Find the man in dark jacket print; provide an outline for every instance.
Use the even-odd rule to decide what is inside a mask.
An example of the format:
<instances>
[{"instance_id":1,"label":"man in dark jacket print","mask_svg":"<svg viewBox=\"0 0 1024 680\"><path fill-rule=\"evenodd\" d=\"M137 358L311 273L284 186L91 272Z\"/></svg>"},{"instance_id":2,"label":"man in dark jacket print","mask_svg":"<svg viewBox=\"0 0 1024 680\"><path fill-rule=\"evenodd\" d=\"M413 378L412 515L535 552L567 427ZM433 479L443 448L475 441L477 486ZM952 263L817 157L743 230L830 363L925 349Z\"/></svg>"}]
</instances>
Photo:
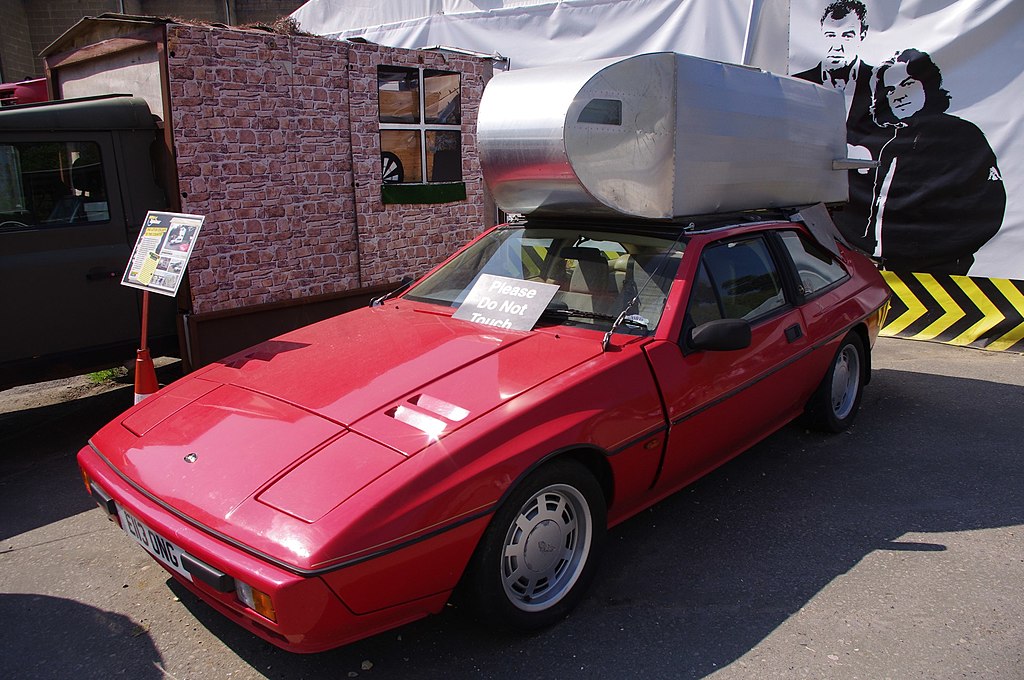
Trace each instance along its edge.
<instances>
[{"instance_id":1,"label":"man in dark jacket print","mask_svg":"<svg viewBox=\"0 0 1024 680\"><path fill-rule=\"evenodd\" d=\"M886 268L899 271L966 275L974 261L975 252L999 231L1005 210L1006 194L996 158L982 131L970 122L947 113L951 96L942 86L941 73L927 53L907 48L880 66L875 72L872 113L876 124L893 132L890 139L881 148L874 176L870 215L862 237L873 244L874 255L882 257Z\"/></svg>"}]
</instances>

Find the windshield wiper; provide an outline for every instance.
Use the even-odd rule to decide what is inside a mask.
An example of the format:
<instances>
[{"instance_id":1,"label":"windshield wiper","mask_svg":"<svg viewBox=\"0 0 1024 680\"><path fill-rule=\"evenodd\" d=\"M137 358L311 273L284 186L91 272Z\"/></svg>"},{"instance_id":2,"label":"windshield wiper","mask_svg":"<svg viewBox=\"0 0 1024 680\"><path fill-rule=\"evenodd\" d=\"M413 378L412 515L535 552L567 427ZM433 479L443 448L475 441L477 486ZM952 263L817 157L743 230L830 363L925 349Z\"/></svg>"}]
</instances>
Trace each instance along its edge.
<instances>
[{"instance_id":1,"label":"windshield wiper","mask_svg":"<svg viewBox=\"0 0 1024 680\"><path fill-rule=\"evenodd\" d=\"M581 318L599 320L615 321L616 317L606 314L592 312L564 307L548 307L542 312L541 316L556 316L566 318Z\"/></svg>"},{"instance_id":2,"label":"windshield wiper","mask_svg":"<svg viewBox=\"0 0 1024 680\"><path fill-rule=\"evenodd\" d=\"M654 278L660 275L667 263L675 247L681 241L686 229L682 229L677 235L675 239L663 255L655 270L637 291L635 295L625 306L603 338L602 343L602 351L608 352L613 334L618 327L623 324L634 325L639 321L644 321L642 327L649 330L646 319L636 313L630 314L631 309L638 309L641 295ZM695 226L691 222L687 229L691 229Z\"/></svg>"},{"instance_id":3,"label":"windshield wiper","mask_svg":"<svg viewBox=\"0 0 1024 680\"><path fill-rule=\"evenodd\" d=\"M628 315L621 318L607 314L587 311L563 307L547 307L542 314L542 316L556 316L564 318L580 318L610 321L616 322L616 325L627 325L645 330L649 330L649 321L639 315Z\"/></svg>"}]
</instances>

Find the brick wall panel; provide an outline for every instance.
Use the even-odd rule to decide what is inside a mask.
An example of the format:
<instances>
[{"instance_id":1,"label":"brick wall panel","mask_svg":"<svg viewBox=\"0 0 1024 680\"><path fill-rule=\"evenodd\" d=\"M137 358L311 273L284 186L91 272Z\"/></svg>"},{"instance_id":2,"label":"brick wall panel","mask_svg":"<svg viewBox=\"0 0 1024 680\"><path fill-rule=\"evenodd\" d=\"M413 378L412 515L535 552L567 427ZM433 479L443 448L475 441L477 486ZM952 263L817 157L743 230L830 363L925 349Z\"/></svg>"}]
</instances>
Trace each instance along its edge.
<instances>
[{"instance_id":1,"label":"brick wall panel","mask_svg":"<svg viewBox=\"0 0 1024 680\"><path fill-rule=\"evenodd\" d=\"M483 187L476 155L474 128L480 92L491 73L488 61L333 41L314 37L273 35L251 31L174 25L168 27L171 112L183 210L208 216L189 269L194 311L198 313L346 291L395 281L405 274L421 274L478 233L483 223ZM463 172L468 200L452 204L386 206L381 203L376 73L377 64L419 65L421 58L426 66L463 72Z\"/></svg>"},{"instance_id":2,"label":"brick wall panel","mask_svg":"<svg viewBox=\"0 0 1024 680\"><path fill-rule=\"evenodd\" d=\"M241 31L177 25L169 27L169 67L173 125L183 210L207 215L207 222L189 268L195 313L351 290L360 286L355 258L325 256L314 251L317 245L355 253L355 223L348 141L338 134L348 129L346 88L346 49L344 44L316 39L315 49L306 39ZM321 74L313 80L323 94L314 94L301 67L294 65L295 53L315 51ZM301 129L325 129L319 121L325 117L332 119L330 139L305 140ZM305 161L311 141L318 165L312 167Z\"/></svg>"}]
</instances>

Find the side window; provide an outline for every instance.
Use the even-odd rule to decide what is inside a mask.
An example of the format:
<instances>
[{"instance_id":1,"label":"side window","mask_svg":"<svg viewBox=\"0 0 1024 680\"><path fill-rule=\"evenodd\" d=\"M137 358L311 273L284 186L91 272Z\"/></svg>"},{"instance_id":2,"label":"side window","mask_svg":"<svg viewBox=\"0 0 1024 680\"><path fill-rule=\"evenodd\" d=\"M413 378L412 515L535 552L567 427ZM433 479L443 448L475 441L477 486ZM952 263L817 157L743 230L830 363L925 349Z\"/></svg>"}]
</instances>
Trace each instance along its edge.
<instances>
[{"instance_id":1,"label":"side window","mask_svg":"<svg viewBox=\"0 0 1024 680\"><path fill-rule=\"evenodd\" d=\"M461 132L461 77L460 73L428 69L390 66L379 66L377 72L382 180L386 184L422 184L462 182Z\"/></svg>"},{"instance_id":2,"label":"side window","mask_svg":"<svg viewBox=\"0 0 1024 680\"><path fill-rule=\"evenodd\" d=\"M0 229L64 225L71 223L109 222L109 207L101 157L98 145L91 142L20 142L0 144Z\"/></svg>"},{"instance_id":3,"label":"side window","mask_svg":"<svg viewBox=\"0 0 1024 680\"><path fill-rule=\"evenodd\" d=\"M622 126L622 103L620 100L604 99L592 99L584 108L578 117L577 123L584 123Z\"/></svg>"},{"instance_id":4,"label":"side window","mask_svg":"<svg viewBox=\"0 0 1024 680\"><path fill-rule=\"evenodd\" d=\"M784 231L779 234L795 265L803 295L810 296L849 276L847 272L829 251L801 233L794 231Z\"/></svg>"},{"instance_id":5,"label":"side window","mask_svg":"<svg viewBox=\"0 0 1024 680\"><path fill-rule=\"evenodd\" d=\"M705 250L702 259L703 265L720 300L724 318L754 320L784 306L786 302L779 274L765 242L761 237L752 237L715 245Z\"/></svg>"},{"instance_id":6,"label":"side window","mask_svg":"<svg viewBox=\"0 0 1024 680\"><path fill-rule=\"evenodd\" d=\"M688 321L694 326L721 319L722 315L717 296L713 285L703 262L701 262L693 287L689 304L687 309Z\"/></svg>"}]
</instances>

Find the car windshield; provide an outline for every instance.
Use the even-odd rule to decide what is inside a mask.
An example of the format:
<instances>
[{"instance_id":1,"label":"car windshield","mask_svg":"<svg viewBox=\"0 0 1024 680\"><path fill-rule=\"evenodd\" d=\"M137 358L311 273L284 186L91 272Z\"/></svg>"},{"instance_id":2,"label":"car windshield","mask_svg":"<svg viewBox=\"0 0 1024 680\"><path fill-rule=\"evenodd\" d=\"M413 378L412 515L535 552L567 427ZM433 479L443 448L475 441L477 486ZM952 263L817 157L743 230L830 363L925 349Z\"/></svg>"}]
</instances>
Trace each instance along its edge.
<instances>
[{"instance_id":1,"label":"car windshield","mask_svg":"<svg viewBox=\"0 0 1024 680\"><path fill-rule=\"evenodd\" d=\"M459 253L456 257L412 288L404 298L458 308L482 274L557 285L558 289L537 325L574 325L607 332L621 312L628 309L628 319L617 328L623 333L641 334L654 330L661 318L668 292L682 256L685 242L669 231L666 236L582 227L513 225L496 229Z\"/></svg>"}]
</instances>

